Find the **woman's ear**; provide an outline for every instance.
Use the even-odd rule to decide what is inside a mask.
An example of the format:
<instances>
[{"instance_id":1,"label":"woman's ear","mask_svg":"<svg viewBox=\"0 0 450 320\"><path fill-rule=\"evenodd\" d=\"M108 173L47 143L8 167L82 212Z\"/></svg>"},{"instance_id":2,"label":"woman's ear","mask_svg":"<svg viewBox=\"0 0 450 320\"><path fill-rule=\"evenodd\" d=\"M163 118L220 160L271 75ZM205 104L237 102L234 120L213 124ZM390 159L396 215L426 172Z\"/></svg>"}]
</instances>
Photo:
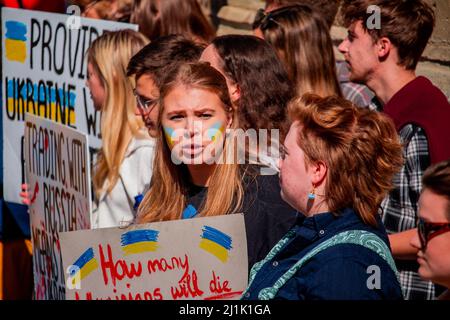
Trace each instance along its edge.
<instances>
[{"instance_id":1,"label":"woman's ear","mask_svg":"<svg viewBox=\"0 0 450 320\"><path fill-rule=\"evenodd\" d=\"M240 99L240 88L238 84L232 84L234 85L230 85L230 97L233 103L234 103Z\"/></svg>"},{"instance_id":2,"label":"woman's ear","mask_svg":"<svg viewBox=\"0 0 450 320\"><path fill-rule=\"evenodd\" d=\"M233 110L230 110L227 121L227 125L226 128L228 129L232 128L233 122ZM230 109L232 109L231 106Z\"/></svg>"},{"instance_id":3,"label":"woman's ear","mask_svg":"<svg viewBox=\"0 0 450 320\"><path fill-rule=\"evenodd\" d=\"M320 185L325 179L326 178L328 169L326 164L323 161L319 161L311 165L312 174L311 181L314 185Z\"/></svg>"}]
</instances>

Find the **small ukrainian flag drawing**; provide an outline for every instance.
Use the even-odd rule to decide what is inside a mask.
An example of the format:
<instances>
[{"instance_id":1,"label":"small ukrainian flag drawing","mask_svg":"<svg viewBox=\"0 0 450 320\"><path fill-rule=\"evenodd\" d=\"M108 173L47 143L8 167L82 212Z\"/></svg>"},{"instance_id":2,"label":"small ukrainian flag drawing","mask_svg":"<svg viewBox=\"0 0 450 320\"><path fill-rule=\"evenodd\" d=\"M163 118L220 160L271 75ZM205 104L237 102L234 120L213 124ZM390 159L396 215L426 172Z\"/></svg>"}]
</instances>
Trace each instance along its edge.
<instances>
[{"instance_id":1,"label":"small ukrainian flag drawing","mask_svg":"<svg viewBox=\"0 0 450 320\"><path fill-rule=\"evenodd\" d=\"M26 59L26 40L27 28L25 24L17 21L10 20L5 22L5 30L6 28L5 38L6 58L10 61L15 61L19 62L24 63Z\"/></svg>"},{"instance_id":2,"label":"small ukrainian flag drawing","mask_svg":"<svg viewBox=\"0 0 450 320\"><path fill-rule=\"evenodd\" d=\"M219 230L209 226L204 226L202 229L201 241L199 247L204 250L210 253L216 257L225 264L228 259L228 255L229 251L232 247L232 241L231 237L224 233Z\"/></svg>"},{"instance_id":3,"label":"small ukrainian flag drawing","mask_svg":"<svg viewBox=\"0 0 450 320\"><path fill-rule=\"evenodd\" d=\"M73 268L70 274L74 286L79 278L80 281L86 277L92 272L98 268L98 263L94 256L94 252L92 247L86 250L72 265L78 268ZM77 273L81 273L78 276Z\"/></svg>"},{"instance_id":4,"label":"small ukrainian flag drawing","mask_svg":"<svg viewBox=\"0 0 450 320\"><path fill-rule=\"evenodd\" d=\"M125 255L137 254L145 252L152 252L157 250L158 246L158 239L159 231L148 229L146 230L142 230L130 231L122 234L121 239L121 243L122 249Z\"/></svg>"}]
</instances>

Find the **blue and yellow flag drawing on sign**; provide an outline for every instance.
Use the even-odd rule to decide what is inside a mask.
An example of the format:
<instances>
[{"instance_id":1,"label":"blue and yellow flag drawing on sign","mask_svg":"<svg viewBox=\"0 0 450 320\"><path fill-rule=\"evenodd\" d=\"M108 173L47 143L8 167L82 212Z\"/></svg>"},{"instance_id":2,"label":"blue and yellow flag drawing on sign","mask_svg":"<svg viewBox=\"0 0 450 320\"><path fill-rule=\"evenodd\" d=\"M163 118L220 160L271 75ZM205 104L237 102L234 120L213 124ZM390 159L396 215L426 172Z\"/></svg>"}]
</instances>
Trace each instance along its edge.
<instances>
[{"instance_id":1,"label":"blue and yellow flag drawing on sign","mask_svg":"<svg viewBox=\"0 0 450 320\"><path fill-rule=\"evenodd\" d=\"M70 275L74 282L73 284L74 286L79 278L80 282L83 279L90 274L90 273L98 268L98 263L94 256L94 252L92 247L86 250L73 264L73 266L78 267L77 270L72 270ZM79 276L77 276L77 273L79 273Z\"/></svg>"},{"instance_id":2,"label":"blue and yellow flag drawing on sign","mask_svg":"<svg viewBox=\"0 0 450 320\"><path fill-rule=\"evenodd\" d=\"M25 24L20 22L10 20L5 22L5 29L6 31L5 36L6 58L11 61L15 61L19 62L24 63L26 59L26 40L27 28Z\"/></svg>"},{"instance_id":3,"label":"blue and yellow flag drawing on sign","mask_svg":"<svg viewBox=\"0 0 450 320\"><path fill-rule=\"evenodd\" d=\"M201 236L202 239L200 243L199 247L215 256L224 263L226 263L228 259L228 255L229 251L232 247L232 241L231 237L215 228L208 226L204 226L202 229L203 232Z\"/></svg>"},{"instance_id":4,"label":"blue and yellow flag drawing on sign","mask_svg":"<svg viewBox=\"0 0 450 320\"><path fill-rule=\"evenodd\" d=\"M158 239L159 231L147 229L148 230L142 230L130 231L125 233L121 235L121 243L122 249L125 255L135 254L139 254L139 253L156 251L158 247Z\"/></svg>"}]
</instances>

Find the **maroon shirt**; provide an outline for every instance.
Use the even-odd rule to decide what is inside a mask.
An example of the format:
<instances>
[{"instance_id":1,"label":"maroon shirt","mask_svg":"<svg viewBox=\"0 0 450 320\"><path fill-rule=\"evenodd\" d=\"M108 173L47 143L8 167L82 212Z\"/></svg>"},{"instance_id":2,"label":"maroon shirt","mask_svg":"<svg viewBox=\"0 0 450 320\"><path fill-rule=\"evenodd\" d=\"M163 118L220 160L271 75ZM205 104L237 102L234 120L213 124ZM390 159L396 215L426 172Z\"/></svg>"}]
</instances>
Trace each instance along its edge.
<instances>
[{"instance_id":1,"label":"maroon shirt","mask_svg":"<svg viewBox=\"0 0 450 320\"><path fill-rule=\"evenodd\" d=\"M445 160L450 159L450 105L445 95L425 77L420 76L409 83L396 93L384 107L384 112L392 118L396 126L398 132L407 124L413 124L422 128L425 132L428 141L431 164L437 163Z\"/></svg>"}]
</instances>

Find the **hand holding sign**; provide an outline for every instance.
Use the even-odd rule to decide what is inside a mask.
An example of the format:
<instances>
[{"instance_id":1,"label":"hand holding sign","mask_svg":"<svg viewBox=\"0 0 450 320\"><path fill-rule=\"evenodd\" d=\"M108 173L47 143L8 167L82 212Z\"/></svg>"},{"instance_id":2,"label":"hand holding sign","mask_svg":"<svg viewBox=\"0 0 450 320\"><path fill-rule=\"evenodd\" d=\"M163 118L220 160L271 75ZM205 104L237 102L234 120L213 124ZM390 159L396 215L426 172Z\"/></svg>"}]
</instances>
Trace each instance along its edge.
<instances>
[{"instance_id":1,"label":"hand holding sign","mask_svg":"<svg viewBox=\"0 0 450 320\"><path fill-rule=\"evenodd\" d=\"M84 229L90 228L90 179L87 137L81 133L60 124L26 114L25 133L25 158L27 170L26 174L29 184L23 184L20 196L30 207L30 222L32 234L33 250L33 265L35 281L35 299L64 299L64 272L61 268L61 252L59 240L59 232Z\"/></svg>"},{"instance_id":2,"label":"hand holding sign","mask_svg":"<svg viewBox=\"0 0 450 320\"><path fill-rule=\"evenodd\" d=\"M22 200L22 203L26 205L30 205L31 201L30 200L29 192L30 192L28 184L22 184L21 187L21 191L19 194Z\"/></svg>"}]
</instances>

